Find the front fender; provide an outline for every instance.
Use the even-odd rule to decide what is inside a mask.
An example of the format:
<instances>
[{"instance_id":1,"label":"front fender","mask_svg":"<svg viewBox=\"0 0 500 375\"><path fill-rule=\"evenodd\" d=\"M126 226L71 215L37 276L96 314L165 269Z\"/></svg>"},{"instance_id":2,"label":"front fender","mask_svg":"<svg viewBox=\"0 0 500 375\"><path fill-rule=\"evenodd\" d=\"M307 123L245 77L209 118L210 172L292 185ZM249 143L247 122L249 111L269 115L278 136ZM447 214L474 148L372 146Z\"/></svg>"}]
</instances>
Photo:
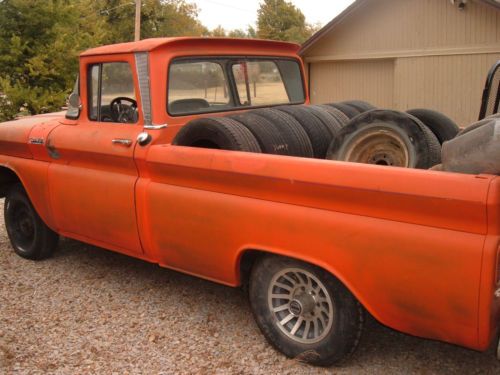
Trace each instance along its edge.
<instances>
[{"instance_id":1,"label":"front fender","mask_svg":"<svg viewBox=\"0 0 500 375\"><path fill-rule=\"evenodd\" d=\"M2 155L0 158L0 166L9 170L16 175L26 191L29 198L38 214L48 227L57 232L57 229L50 208L50 200L48 184L48 171L49 163L38 161L31 159L25 159Z\"/></svg>"}]
</instances>

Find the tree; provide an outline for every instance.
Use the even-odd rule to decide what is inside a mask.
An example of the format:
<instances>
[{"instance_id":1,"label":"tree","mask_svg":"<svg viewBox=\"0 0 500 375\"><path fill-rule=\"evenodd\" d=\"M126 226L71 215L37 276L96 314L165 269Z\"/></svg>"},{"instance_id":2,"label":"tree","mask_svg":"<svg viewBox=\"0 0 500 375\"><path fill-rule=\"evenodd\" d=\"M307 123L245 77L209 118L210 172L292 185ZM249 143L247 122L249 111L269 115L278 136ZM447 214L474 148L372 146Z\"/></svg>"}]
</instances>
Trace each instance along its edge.
<instances>
[{"instance_id":1,"label":"tree","mask_svg":"<svg viewBox=\"0 0 500 375\"><path fill-rule=\"evenodd\" d=\"M226 30L220 25L219 25L209 33L210 36L215 37L226 37L227 35Z\"/></svg>"},{"instance_id":2,"label":"tree","mask_svg":"<svg viewBox=\"0 0 500 375\"><path fill-rule=\"evenodd\" d=\"M127 0L0 0L0 121L11 119L21 112L32 114L44 113L60 109L72 88L78 71L78 56L83 50L103 44L132 41L134 34L134 1ZM149 0L144 2L141 28L143 38L162 36L203 35L208 31L197 19L197 7L182 0Z\"/></svg>"},{"instance_id":3,"label":"tree","mask_svg":"<svg viewBox=\"0 0 500 375\"><path fill-rule=\"evenodd\" d=\"M257 33L254 27L250 26L248 26L247 33L248 37L251 38L257 38Z\"/></svg>"},{"instance_id":4,"label":"tree","mask_svg":"<svg viewBox=\"0 0 500 375\"><path fill-rule=\"evenodd\" d=\"M208 30L197 20L198 12L196 5L187 3L185 0L149 0L143 2L141 17L141 38L180 36L199 36L205 34ZM105 20L105 27L107 34L105 42L107 44L133 41L135 12L134 3L130 0L106 0L93 5L94 11L100 12Z\"/></svg>"},{"instance_id":5,"label":"tree","mask_svg":"<svg viewBox=\"0 0 500 375\"><path fill-rule=\"evenodd\" d=\"M45 1L31 0L5 0L0 3L0 73L0 120L10 119L21 111L33 114L57 110L63 105L69 89L73 86L78 68L78 53L100 42L103 36L100 28L102 24L97 16L91 13L83 18L85 6L84 1L50 0Z\"/></svg>"},{"instance_id":6,"label":"tree","mask_svg":"<svg viewBox=\"0 0 500 375\"><path fill-rule=\"evenodd\" d=\"M306 23L305 17L301 11L292 4L284 0L263 0L258 11L257 28L257 37L264 39L291 41L301 43L308 39L315 29Z\"/></svg>"}]
</instances>

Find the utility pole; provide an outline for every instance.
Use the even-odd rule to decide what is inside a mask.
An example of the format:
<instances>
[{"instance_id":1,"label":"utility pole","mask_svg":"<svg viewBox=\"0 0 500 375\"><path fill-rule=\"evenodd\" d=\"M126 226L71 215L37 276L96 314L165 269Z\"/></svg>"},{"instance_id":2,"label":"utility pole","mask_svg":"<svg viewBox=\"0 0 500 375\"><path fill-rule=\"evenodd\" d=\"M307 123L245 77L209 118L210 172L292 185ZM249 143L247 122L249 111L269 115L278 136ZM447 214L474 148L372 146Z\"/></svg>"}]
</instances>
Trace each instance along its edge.
<instances>
[{"instance_id":1,"label":"utility pole","mask_svg":"<svg viewBox=\"0 0 500 375\"><path fill-rule=\"evenodd\" d=\"M135 24L135 41L139 41L140 39L141 18L141 0L135 0L136 4Z\"/></svg>"}]
</instances>

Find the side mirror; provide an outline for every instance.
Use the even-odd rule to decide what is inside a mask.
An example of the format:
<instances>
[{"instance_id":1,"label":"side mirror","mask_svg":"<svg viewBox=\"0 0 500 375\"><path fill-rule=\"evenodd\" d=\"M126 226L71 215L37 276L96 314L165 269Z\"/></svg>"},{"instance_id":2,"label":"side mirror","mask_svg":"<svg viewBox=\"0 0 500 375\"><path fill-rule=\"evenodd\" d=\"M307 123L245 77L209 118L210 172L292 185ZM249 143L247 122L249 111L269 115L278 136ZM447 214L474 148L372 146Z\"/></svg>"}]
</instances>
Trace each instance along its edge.
<instances>
[{"instance_id":1,"label":"side mirror","mask_svg":"<svg viewBox=\"0 0 500 375\"><path fill-rule=\"evenodd\" d=\"M66 118L71 119L78 119L79 117L82 106L80 97L78 93L74 92L69 96L68 101L68 109L66 114Z\"/></svg>"}]
</instances>

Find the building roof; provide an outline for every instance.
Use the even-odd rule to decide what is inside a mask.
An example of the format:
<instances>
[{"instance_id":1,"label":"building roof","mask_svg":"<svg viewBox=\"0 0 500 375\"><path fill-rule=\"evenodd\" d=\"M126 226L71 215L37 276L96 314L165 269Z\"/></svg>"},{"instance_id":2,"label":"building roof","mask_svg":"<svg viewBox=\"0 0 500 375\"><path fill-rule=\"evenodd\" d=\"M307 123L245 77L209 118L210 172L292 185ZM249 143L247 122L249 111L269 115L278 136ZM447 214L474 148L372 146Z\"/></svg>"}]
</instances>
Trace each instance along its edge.
<instances>
[{"instance_id":1,"label":"building roof","mask_svg":"<svg viewBox=\"0 0 500 375\"><path fill-rule=\"evenodd\" d=\"M343 12L333 19L321 29L312 36L305 42L304 42L299 51L299 55L303 55L310 47L336 27L340 23L357 9L363 4L371 0L355 0L350 6L346 8ZM479 2L492 6L500 10L500 0L472 0Z\"/></svg>"},{"instance_id":2,"label":"building roof","mask_svg":"<svg viewBox=\"0 0 500 375\"><path fill-rule=\"evenodd\" d=\"M235 47L235 53L237 53L237 48L247 48L257 49L261 48L270 49L270 48L284 52L297 53L300 48L297 44L285 42L254 39L220 38L186 37L176 37L174 38L156 38L146 39L136 42L123 43L96 47L83 52L80 56L88 56L143 52L148 52L162 47L167 45L176 46L188 46L191 44L199 46L212 47L216 48L219 45L224 45L233 44Z\"/></svg>"}]
</instances>

